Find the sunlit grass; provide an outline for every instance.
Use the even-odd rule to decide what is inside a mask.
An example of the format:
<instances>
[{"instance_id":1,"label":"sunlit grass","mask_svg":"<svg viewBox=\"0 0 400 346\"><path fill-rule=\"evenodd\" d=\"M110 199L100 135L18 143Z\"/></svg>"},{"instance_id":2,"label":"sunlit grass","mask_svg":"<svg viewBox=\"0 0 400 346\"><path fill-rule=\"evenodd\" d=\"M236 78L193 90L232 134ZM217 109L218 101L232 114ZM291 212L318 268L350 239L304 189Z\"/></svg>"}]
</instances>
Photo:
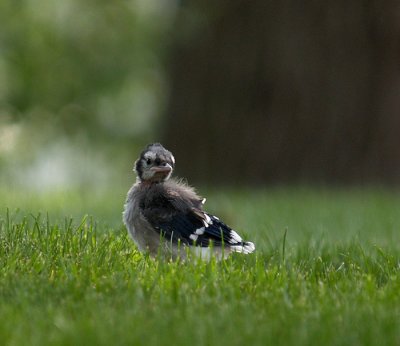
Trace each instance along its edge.
<instances>
[{"instance_id":1,"label":"sunlit grass","mask_svg":"<svg viewBox=\"0 0 400 346\"><path fill-rule=\"evenodd\" d=\"M208 191L208 210L215 212L257 245L257 253L247 256L237 254L222 262L188 261L184 263L153 260L137 252L121 223L121 213L124 191L100 194L94 200L91 193L61 193L23 200L16 192L9 192L9 203L0 214L0 339L4 345L38 345L183 344L226 344L356 345L375 344L396 345L400 343L400 241L400 199L395 192L368 190L345 191L298 189L270 189L261 191L243 190Z\"/></svg>"}]
</instances>

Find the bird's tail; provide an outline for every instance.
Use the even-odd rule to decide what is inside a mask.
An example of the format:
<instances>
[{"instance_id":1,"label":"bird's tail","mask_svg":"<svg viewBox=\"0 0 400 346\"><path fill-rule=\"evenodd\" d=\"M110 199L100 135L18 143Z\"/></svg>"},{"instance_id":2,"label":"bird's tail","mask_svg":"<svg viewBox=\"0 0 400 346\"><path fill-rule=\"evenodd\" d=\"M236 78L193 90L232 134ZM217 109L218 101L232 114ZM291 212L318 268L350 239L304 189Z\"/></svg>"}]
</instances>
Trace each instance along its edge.
<instances>
[{"instance_id":1,"label":"bird's tail","mask_svg":"<svg viewBox=\"0 0 400 346\"><path fill-rule=\"evenodd\" d=\"M255 247L254 243L250 242L243 242L231 245L230 244L230 248L233 252L244 253L242 254L247 254L251 253L255 251Z\"/></svg>"}]
</instances>

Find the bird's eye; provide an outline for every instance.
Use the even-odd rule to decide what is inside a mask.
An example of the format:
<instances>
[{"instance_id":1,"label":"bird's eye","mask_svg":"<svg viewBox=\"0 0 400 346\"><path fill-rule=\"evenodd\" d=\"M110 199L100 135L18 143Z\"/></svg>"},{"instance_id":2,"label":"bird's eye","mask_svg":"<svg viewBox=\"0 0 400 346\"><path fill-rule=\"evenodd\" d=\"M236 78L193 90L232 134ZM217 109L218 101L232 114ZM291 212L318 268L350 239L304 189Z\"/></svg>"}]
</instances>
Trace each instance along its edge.
<instances>
[{"instance_id":1,"label":"bird's eye","mask_svg":"<svg viewBox=\"0 0 400 346\"><path fill-rule=\"evenodd\" d=\"M147 160L146 158L146 162L149 166L150 165L152 161L151 160L149 157Z\"/></svg>"}]
</instances>

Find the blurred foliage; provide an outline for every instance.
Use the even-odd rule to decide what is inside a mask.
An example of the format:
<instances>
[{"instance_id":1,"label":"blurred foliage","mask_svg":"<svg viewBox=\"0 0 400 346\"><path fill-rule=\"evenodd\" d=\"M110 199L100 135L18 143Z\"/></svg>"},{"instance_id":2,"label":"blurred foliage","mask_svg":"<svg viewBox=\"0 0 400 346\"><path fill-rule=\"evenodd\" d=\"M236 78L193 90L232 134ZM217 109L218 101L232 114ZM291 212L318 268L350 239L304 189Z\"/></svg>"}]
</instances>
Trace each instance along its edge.
<instances>
[{"instance_id":1,"label":"blurred foliage","mask_svg":"<svg viewBox=\"0 0 400 346\"><path fill-rule=\"evenodd\" d=\"M7 0L0 3L0 166L18 166L22 162L35 160L38 155L48 157L48 147L61 147L62 151L74 151L78 155L86 151L86 157L97 155L100 149L113 158L117 150L124 156L123 150L130 146L141 145L151 139L157 131L158 115L163 107L166 84L162 65L167 45L168 30L176 8L174 0L120 0L111 2L102 0L71 0L59 1L43 0L37 1L29 0L13 1ZM62 155L57 151L55 157ZM101 147L93 148L93 144Z\"/></svg>"},{"instance_id":2,"label":"blurred foliage","mask_svg":"<svg viewBox=\"0 0 400 346\"><path fill-rule=\"evenodd\" d=\"M157 105L162 98L164 88L161 64L164 48L163 41L173 9L173 3L166 1L115 1L89 0L83 1L71 0L56 2L47 0L35 1L5 1L0 4L0 18L2 25L0 40L0 61L1 81L0 98L2 115L7 114L13 121L31 117L37 121L41 118L47 121L52 121L55 127L73 133L82 128L93 128L103 130L113 136L137 134L146 129L146 123L157 114ZM96 135L89 130L89 135Z\"/></svg>"}]
</instances>

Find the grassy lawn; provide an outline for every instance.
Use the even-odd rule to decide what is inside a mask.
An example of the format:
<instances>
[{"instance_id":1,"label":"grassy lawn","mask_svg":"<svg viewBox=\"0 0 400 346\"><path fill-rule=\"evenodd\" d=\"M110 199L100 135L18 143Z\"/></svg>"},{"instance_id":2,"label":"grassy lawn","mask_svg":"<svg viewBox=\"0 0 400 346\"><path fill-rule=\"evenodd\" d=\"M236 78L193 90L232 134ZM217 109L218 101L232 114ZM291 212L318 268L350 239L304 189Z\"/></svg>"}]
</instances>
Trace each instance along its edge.
<instances>
[{"instance_id":1,"label":"grassy lawn","mask_svg":"<svg viewBox=\"0 0 400 346\"><path fill-rule=\"evenodd\" d=\"M207 211L215 213L257 246L256 254L247 256L235 255L224 261L173 263L150 259L138 253L122 225L121 214L125 191L121 190L94 193L69 192L40 195L24 192L1 190L0 232L0 344L5 345L267 345L400 345L400 195L395 191L373 189L331 190L299 188L277 188L262 190L207 190Z\"/></svg>"}]
</instances>

